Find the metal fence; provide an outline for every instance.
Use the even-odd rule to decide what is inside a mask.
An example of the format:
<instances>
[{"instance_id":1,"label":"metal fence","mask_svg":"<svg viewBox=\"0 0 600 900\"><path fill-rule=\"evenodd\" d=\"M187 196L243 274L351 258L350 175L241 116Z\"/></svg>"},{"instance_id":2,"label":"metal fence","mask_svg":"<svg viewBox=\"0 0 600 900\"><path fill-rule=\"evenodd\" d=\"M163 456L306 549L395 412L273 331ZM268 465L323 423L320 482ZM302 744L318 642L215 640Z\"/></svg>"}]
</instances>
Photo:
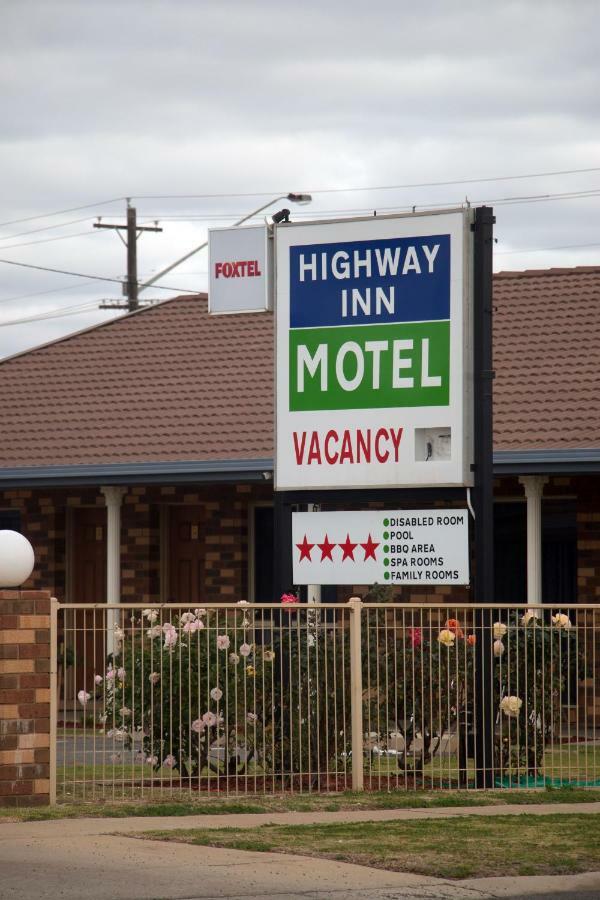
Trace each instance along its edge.
<instances>
[{"instance_id":1,"label":"metal fence","mask_svg":"<svg viewBox=\"0 0 600 900\"><path fill-rule=\"evenodd\" d=\"M600 606L547 607L364 604L356 599L341 605L206 604L203 609L171 604L144 609L139 603L116 607L52 603L51 795L59 801L196 796L200 793L239 794L355 790L473 789L479 787L600 786Z\"/></svg>"}]
</instances>

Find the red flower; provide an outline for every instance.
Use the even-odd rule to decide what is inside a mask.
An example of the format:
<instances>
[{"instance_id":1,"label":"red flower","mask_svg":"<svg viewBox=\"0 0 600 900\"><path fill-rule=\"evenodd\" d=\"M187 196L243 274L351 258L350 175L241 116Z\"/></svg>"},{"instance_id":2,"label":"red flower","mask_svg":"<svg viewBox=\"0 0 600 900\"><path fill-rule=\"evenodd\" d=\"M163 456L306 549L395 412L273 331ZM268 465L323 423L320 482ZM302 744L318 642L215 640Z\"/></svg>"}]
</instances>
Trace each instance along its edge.
<instances>
[{"instance_id":1,"label":"red flower","mask_svg":"<svg viewBox=\"0 0 600 900\"><path fill-rule=\"evenodd\" d=\"M281 604L286 605L296 604L299 602L298 597L293 594L283 594L281 597Z\"/></svg>"},{"instance_id":2,"label":"red flower","mask_svg":"<svg viewBox=\"0 0 600 900\"><path fill-rule=\"evenodd\" d=\"M422 630L419 628L411 628L413 627L407 629L407 631L412 647L419 647L422 643Z\"/></svg>"},{"instance_id":3,"label":"red flower","mask_svg":"<svg viewBox=\"0 0 600 900\"><path fill-rule=\"evenodd\" d=\"M456 638L460 638L464 637L464 634L457 619L451 618L446 621L446 628L455 634Z\"/></svg>"}]
</instances>

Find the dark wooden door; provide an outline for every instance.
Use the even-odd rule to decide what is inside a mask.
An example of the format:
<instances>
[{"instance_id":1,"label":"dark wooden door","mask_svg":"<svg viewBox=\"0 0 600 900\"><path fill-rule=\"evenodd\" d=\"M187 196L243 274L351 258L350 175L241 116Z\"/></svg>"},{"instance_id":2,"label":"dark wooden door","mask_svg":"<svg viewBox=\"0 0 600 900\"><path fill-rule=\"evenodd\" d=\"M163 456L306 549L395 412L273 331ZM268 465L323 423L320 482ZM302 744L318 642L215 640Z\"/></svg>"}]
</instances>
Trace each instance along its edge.
<instances>
[{"instance_id":1,"label":"dark wooden door","mask_svg":"<svg viewBox=\"0 0 600 900\"><path fill-rule=\"evenodd\" d=\"M58 664L64 671L64 701L68 707L78 708L76 697L79 690L94 691L94 674L104 674L106 663L106 610L65 610L64 629L59 636L59 649ZM71 554L72 562L70 567L72 582L69 596L72 604L106 604L106 509L99 507L89 508L77 508L73 509ZM63 650L61 661L61 646Z\"/></svg>"},{"instance_id":2,"label":"dark wooden door","mask_svg":"<svg viewBox=\"0 0 600 900\"><path fill-rule=\"evenodd\" d=\"M204 512L202 506L172 506L169 511L169 553L168 572L169 576L168 593L168 601L192 605L201 603L203 599L205 559Z\"/></svg>"},{"instance_id":3,"label":"dark wooden door","mask_svg":"<svg viewBox=\"0 0 600 900\"><path fill-rule=\"evenodd\" d=\"M73 563L72 567L73 583L70 595L73 603L106 603L106 510L102 508L80 508L73 511Z\"/></svg>"}]
</instances>

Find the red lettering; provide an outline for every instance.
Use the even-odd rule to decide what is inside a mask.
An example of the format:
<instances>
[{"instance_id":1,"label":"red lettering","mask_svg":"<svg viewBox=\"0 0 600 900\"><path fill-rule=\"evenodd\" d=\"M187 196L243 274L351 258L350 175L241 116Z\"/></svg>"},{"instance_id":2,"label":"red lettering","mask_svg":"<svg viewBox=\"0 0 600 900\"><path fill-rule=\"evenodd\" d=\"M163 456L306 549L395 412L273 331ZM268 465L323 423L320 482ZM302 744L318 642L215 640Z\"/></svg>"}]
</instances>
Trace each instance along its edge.
<instances>
[{"instance_id":1,"label":"red lettering","mask_svg":"<svg viewBox=\"0 0 600 900\"><path fill-rule=\"evenodd\" d=\"M397 463L399 460L399 452L400 442L402 437L403 429L401 428L397 429L395 433L393 428L389 430L391 436L395 454L395 462Z\"/></svg>"},{"instance_id":2,"label":"red lettering","mask_svg":"<svg viewBox=\"0 0 600 900\"><path fill-rule=\"evenodd\" d=\"M339 457L340 465L347 460L352 464L354 461L350 434L349 430L345 430L343 435L341 451Z\"/></svg>"},{"instance_id":3,"label":"red lettering","mask_svg":"<svg viewBox=\"0 0 600 900\"><path fill-rule=\"evenodd\" d=\"M359 429L357 432L357 462L361 463L361 453L363 454L365 463L369 463L371 460L371 448L370 444L371 430L367 428L366 435L366 441L362 431Z\"/></svg>"},{"instance_id":4,"label":"red lettering","mask_svg":"<svg viewBox=\"0 0 600 900\"><path fill-rule=\"evenodd\" d=\"M337 461L339 455L337 451L330 454L329 447L330 441L333 440L337 443L338 439L338 435L335 430L331 430L327 432L324 444L324 453L326 461L329 465L334 465Z\"/></svg>"},{"instance_id":5,"label":"red lettering","mask_svg":"<svg viewBox=\"0 0 600 900\"><path fill-rule=\"evenodd\" d=\"M320 465L322 461L321 457L318 433L315 431L313 431L311 438L310 446L308 455L307 462L310 465L314 460Z\"/></svg>"},{"instance_id":6,"label":"red lettering","mask_svg":"<svg viewBox=\"0 0 600 900\"><path fill-rule=\"evenodd\" d=\"M382 428L377 431L375 438L375 454L378 462L383 463L387 461L390 455L389 450L385 450L385 454L381 453L380 448L380 440L383 439L387 440L389 436L387 429Z\"/></svg>"},{"instance_id":7,"label":"red lettering","mask_svg":"<svg viewBox=\"0 0 600 900\"><path fill-rule=\"evenodd\" d=\"M239 260L224 263L220 262L215 264L215 277L218 278L221 276L227 278L254 277L260 277L262 273L259 268L258 260Z\"/></svg>"},{"instance_id":8,"label":"red lettering","mask_svg":"<svg viewBox=\"0 0 600 900\"><path fill-rule=\"evenodd\" d=\"M302 432L302 435L300 445L298 442L298 435L294 430L293 435L294 448L296 459L297 465L301 465L303 462L304 453L306 441L306 432Z\"/></svg>"}]
</instances>

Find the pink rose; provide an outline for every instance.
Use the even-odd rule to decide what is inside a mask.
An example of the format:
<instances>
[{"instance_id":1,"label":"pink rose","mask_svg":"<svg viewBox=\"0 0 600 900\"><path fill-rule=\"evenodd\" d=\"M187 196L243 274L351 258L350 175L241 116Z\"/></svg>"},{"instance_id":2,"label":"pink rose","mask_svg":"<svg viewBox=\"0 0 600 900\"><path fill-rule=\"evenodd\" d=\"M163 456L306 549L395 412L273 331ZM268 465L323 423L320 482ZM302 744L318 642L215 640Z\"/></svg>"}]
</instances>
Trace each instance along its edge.
<instances>
[{"instance_id":1,"label":"pink rose","mask_svg":"<svg viewBox=\"0 0 600 900\"><path fill-rule=\"evenodd\" d=\"M299 601L297 595L291 594L283 594L281 597L281 603L285 605L297 604Z\"/></svg>"},{"instance_id":2,"label":"pink rose","mask_svg":"<svg viewBox=\"0 0 600 900\"><path fill-rule=\"evenodd\" d=\"M422 643L422 630L419 628L408 628L407 631L412 647L419 647Z\"/></svg>"}]
</instances>

